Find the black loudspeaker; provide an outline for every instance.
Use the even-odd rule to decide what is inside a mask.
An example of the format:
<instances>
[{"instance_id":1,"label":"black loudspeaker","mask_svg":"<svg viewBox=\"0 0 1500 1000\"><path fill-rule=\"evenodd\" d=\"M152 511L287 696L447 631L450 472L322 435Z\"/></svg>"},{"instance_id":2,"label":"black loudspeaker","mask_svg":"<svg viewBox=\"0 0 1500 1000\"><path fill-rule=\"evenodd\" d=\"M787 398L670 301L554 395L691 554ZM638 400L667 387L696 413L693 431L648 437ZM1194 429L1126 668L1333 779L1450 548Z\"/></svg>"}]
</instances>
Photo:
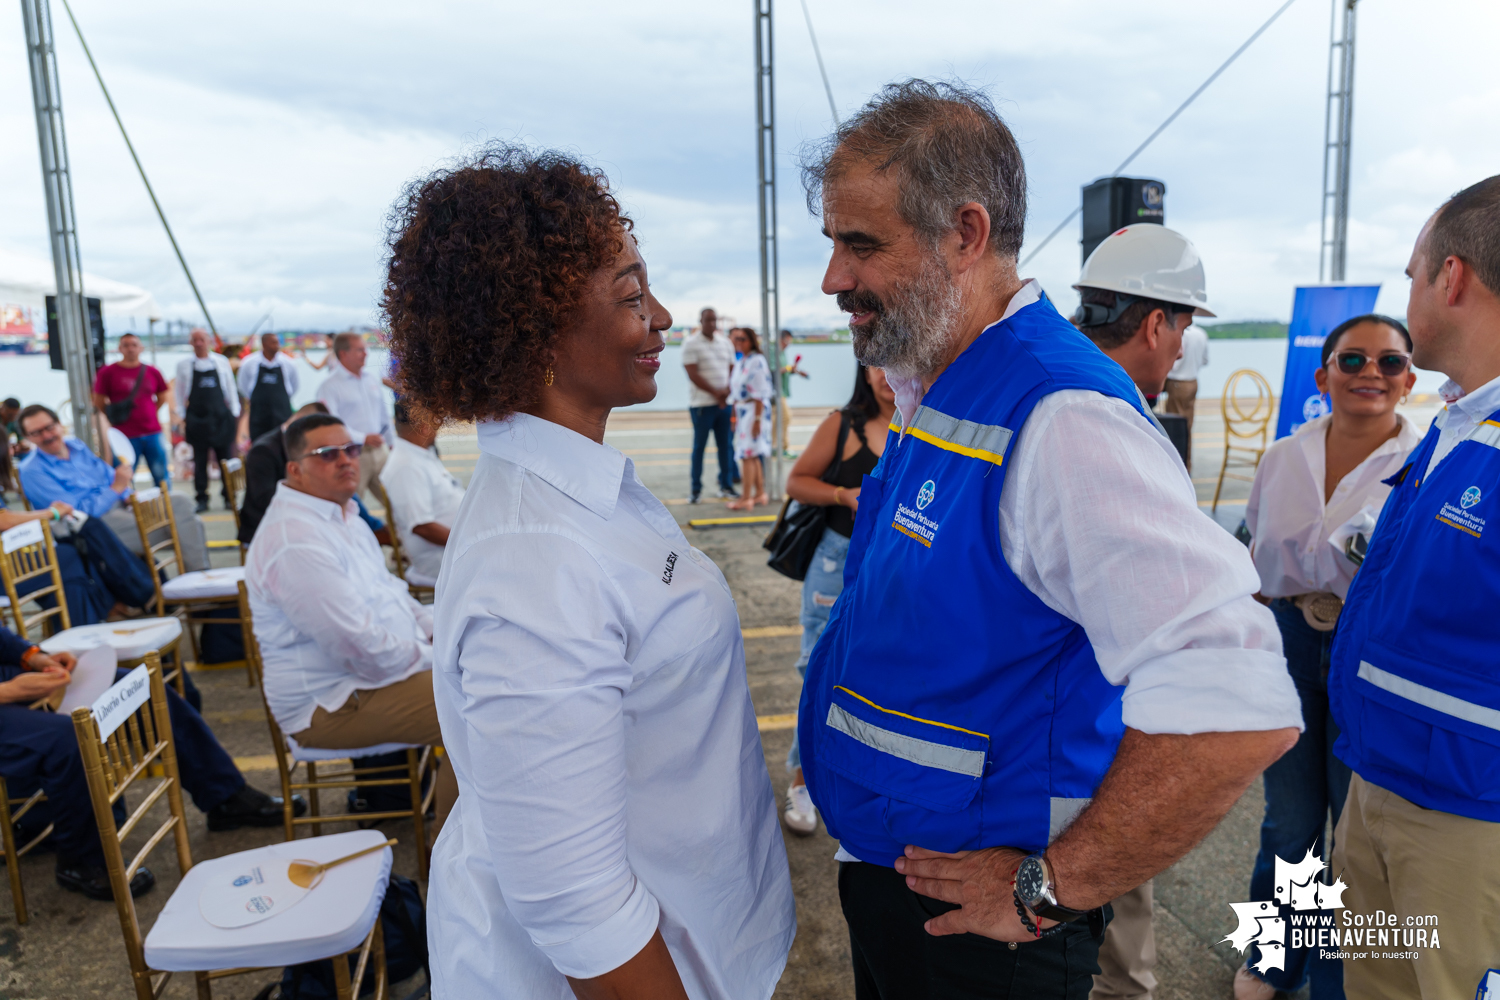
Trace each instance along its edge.
<instances>
[{"instance_id":1,"label":"black loudspeaker","mask_svg":"<svg viewBox=\"0 0 1500 1000\"><path fill-rule=\"evenodd\" d=\"M87 297L85 301L88 318L89 341L93 352L93 366L96 371L105 365L105 331L100 298ZM45 302L48 336L48 350L51 370L65 370L61 339L56 296L47 296Z\"/></svg>"},{"instance_id":2,"label":"black loudspeaker","mask_svg":"<svg viewBox=\"0 0 1500 1000\"><path fill-rule=\"evenodd\" d=\"M1096 181L1082 188L1082 260L1086 262L1089 256L1102 241L1120 228L1137 223L1164 224L1164 206L1165 184L1158 180L1144 178L1108 177Z\"/></svg>"},{"instance_id":3,"label":"black loudspeaker","mask_svg":"<svg viewBox=\"0 0 1500 1000\"><path fill-rule=\"evenodd\" d=\"M1168 437L1182 458L1186 466L1190 461L1190 430L1186 417L1179 414L1158 413L1156 416L1166 432Z\"/></svg>"}]
</instances>

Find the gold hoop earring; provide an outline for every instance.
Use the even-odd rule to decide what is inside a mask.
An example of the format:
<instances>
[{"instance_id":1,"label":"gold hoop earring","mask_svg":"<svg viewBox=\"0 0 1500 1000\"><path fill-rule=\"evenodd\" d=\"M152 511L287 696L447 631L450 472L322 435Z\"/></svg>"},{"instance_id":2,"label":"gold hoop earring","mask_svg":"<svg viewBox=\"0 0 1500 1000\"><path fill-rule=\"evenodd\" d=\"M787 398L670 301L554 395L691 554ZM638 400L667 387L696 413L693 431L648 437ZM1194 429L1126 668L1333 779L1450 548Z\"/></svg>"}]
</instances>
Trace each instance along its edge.
<instances>
[{"instance_id":1,"label":"gold hoop earring","mask_svg":"<svg viewBox=\"0 0 1500 1000\"><path fill-rule=\"evenodd\" d=\"M549 367L544 370L543 382L545 386L552 386L554 381L554 372L552 368Z\"/></svg>"},{"instance_id":2,"label":"gold hoop earring","mask_svg":"<svg viewBox=\"0 0 1500 1000\"><path fill-rule=\"evenodd\" d=\"M1406 404L1410 395L1410 391L1408 391L1403 393L1402 397L1400 399L1399 403L1403 405Z\"/></svg>"}]
</instances>

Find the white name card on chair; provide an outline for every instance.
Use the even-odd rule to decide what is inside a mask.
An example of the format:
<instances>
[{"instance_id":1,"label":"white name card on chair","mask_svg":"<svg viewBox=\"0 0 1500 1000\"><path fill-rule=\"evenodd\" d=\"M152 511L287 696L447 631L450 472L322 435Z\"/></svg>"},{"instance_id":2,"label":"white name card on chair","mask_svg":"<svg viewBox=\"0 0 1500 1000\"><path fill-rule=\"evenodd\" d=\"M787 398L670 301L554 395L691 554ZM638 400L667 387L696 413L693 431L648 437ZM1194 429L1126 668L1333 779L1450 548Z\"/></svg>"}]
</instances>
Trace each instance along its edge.
<instances>
[{"instance_id":1,"label":"white name card on chair","mask_svg":"<svg viewBox=\"0 0 1500 1000\"><path fill-rule=\"evenodd\" d=\"M149 673L145 665L137 667L106 691L92 706L92 713L99 727L101 739L107 738L133 713L148 701L150 694Z\"/></svg>"},{"instance_id":2,"label":"white name card on chair","mask_svg":"<svg viewBox=\"0 0 1500 1000\"><path fill-rule=\"evenodd\" d=\"M239 471L242 466L242 461L238 458L232 458L225 461L224 466L230 472L234 472Z\"/></svg>"},{"instance_id":3,"label":"white name card on chair","mask_svg":"<svg viewBox=\"0 0 1500 1000\"><path fill-rule=\"evenodd\" d=\"M0 533L0 542L3 546L4 553L8 554L24 547L43 541L43 528L40 520L31 520Z\"/></svg>"},{"instance_id":4,"label":"white name card on chair","mask_svg":"<svg viewBox=\"0 0 1500 1000\"><path fill-rule=\"evenodd\" d=\"M161 496L161 490L158 486L142 491L136 491L135 496L140 503L148 503L155 500Z\"/></svg>"}]
</instances>

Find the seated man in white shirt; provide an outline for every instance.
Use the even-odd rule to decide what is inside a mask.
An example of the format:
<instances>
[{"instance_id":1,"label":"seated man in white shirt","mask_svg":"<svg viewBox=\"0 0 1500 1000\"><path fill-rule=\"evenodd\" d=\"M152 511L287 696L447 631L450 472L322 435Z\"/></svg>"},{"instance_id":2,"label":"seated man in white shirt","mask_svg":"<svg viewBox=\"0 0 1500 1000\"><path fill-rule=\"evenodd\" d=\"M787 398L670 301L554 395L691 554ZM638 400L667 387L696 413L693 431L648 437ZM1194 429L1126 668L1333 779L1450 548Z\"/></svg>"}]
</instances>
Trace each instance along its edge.
<instances>
[{"instance_id":1,"label":"seated man in white shirt","mask_svg":"<svg viewBox=\"0 0 1500 1000\"><path fill-rule=\"evenodd\" d=\"M412 599L405 584L387 570L381 549L354 502L362 446L336 416L315 414L296 419L286 428L287 470L251 544L246 565L246 581L263 663L266 700L280 727L300 745L323 749L356 750L390 742L439 746L441 735L433 699L430 610ZM451 767L443 767L437 775L436 806L439 829L458 794Z\"/></svg>"},{"instance_id":2,"label":"seated man in white shirt","mask_svg":"<svg viewBox=\"0 0 1500 1000\"><path fill-rule=\"evenodd\" d=\"M446 469L432 448L439 427L436 423L413 422L404 408L397 405L395 417L397 440L379 477L391 504L390 517L411 562L408 582L421 586L434 584L440 569L451 526L456 518L464 496L464 489Z\"/></svg>"}]
</instances>

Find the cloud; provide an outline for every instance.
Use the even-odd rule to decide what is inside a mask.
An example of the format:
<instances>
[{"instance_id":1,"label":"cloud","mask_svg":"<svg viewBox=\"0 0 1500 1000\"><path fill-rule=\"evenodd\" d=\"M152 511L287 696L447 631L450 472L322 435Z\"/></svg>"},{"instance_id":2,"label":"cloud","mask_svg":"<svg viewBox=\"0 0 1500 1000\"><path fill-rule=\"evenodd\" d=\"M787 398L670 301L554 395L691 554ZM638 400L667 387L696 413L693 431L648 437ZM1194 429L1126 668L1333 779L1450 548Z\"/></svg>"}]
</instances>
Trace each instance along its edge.
<instances>
[{"instance_id":1,"label":"cloud","mask_svg":"<svg viewBox=\"0 0 1500 1000\"><path fill-rule=\"evenodd\" d=\"M666 1L526 5L471 2L293 4L285 0L233 7L155 0L125 5L79 0L74 7L218 324L243 331L268 310L283 327L373 322L381 278L384 217L404 184L478 141L515 138L574 151L604 167L635 216L659 294L682 322L708 301L747 321L759 318L750 16L737 5ZM1027 155L1034 241L1075 206L1080 185L1111 170L1275 8L1271 1L1251 6L1065 0L1024 9L973 0L916 6L891 0L809 0L839 109L845 115L886 82L912 75L958 77L989 87ZM1295 5L1130 168L1168 183L1167 223L1191 236L1204 252L1213 300L1226 318L1287 317L1294 283L1316 281L1328 8L1306 1ZM1428 5L1361 5L1349 278L1383 282L1382 309L1405 294L1401 273L1415 230L1444 196L1494 170L1500 137L1480 124L1500 118L1486 41L1500 33L1500 10L1482 0L1436 0ZM192 298L59 5L55 25L84 262L93 271L149 288L175 316L196 318ZM798 6L781 4L776 37L783 322L799 325L837 325L841 317L819 288L827 245L802 205L794 152L832 124ZM0 188L7 192L0 243L24 254L48 252L20 18L0 19L0 135ZM1039 254L1031 269L1066 310L1079 264L1076 227Z\"/></svg>"}]
</instances>

